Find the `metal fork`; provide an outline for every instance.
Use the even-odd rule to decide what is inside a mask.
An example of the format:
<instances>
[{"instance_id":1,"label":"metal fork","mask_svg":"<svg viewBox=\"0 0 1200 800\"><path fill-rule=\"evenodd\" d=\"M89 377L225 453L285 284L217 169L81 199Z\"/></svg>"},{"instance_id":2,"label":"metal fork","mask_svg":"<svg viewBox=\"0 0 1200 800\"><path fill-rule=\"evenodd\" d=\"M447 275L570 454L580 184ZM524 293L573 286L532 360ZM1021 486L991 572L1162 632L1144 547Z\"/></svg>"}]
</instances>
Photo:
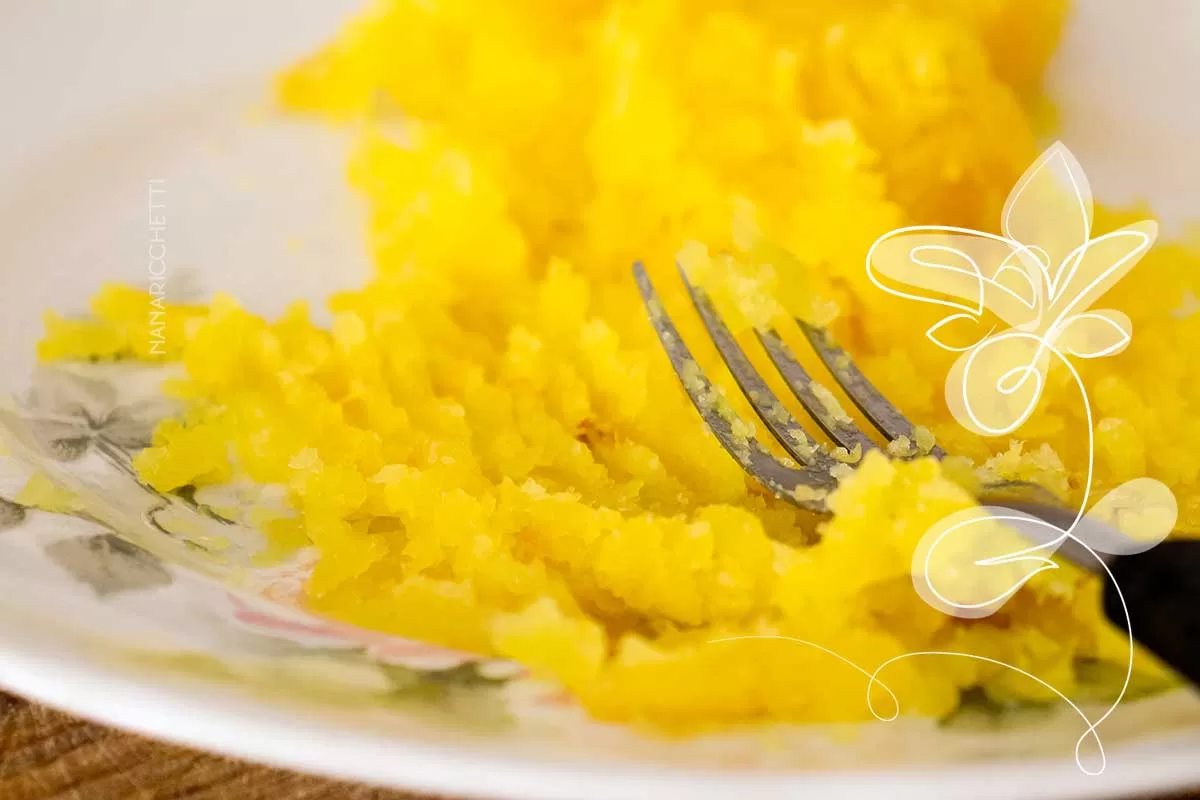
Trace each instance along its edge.
<instances>
[{"instance_id":1,"label":"metal fork","mask_svg":"<svg viewBox=\"0 0 1200 800\"><path fill-rule=\"evenodd\" d=\"M642 264L634 265L634 275L651 321L673 367L702 418L727 451L753 477L777 495L818 514L828 513L824 497L837 486L838 463L852 465L869 450L879 447L838 408L832 394L812 378L775 330L756 331L757 338L793 394L810 416L839 448L836 457L820 445L785 407L756 370L702 288L692 284L681 267L680 275L693 303L724 362L753 409L790 458L780 460L756 439L744 433L749 430L704 374L667 313ZM826 330L798 320L799 327L833 377L862 413L890 442L905 437L914 444L917 438L915 426L871 383ZM1044 506L1051 522L1074 519L1047 491L1036 484L1018 482L989 484L987 501L1026 511ZM910 454L945 458L945 452L936 444L927 450Z\"/></svg>"},{"instance_id":2,"label":"metal fork","mask_svg":"<svg viewBox=\"0 0 1200 800\"><path fill-rule=\"evenodd\" d=\"M832 394L813 379L775 330L755 330L759 342L797 401L838 448L832 455L803 428L756 370L702 288L691 283L682 267L678 270L694 306L731 375L762 422L789 456L777 458L759 441L702 371L665 309L642 263L634 264L633 273L651 322L678 378L709 429L744 470L774 494L816 514L829 514L826 498L837 485L837 474L878 445L838 408ZM1114 557L1088 550L1069 537L1056 551L1082 568L1114 576L1106 585L1103 609L1114 623L1127 630L1127 620L1114 584L1120 582L1136 639L1193 682L1200 685L1200 540L1170 540L1138 555ZM891 443L905 436L915 448L916 430L912 423L871 383L825 329L797 320L798 326L838 385L867 419ZM1064 529L1075 521L1075 514L1043 487L1028 482L998 481L983 485L978 500L983 504L1017 510ZM1085 516L1074 529L1091 542L1121 542L1125 534ZM936 444L922 452L918 449L908 457L925 455L941 459L947 454Z\"/></svg>"}]
</instances>

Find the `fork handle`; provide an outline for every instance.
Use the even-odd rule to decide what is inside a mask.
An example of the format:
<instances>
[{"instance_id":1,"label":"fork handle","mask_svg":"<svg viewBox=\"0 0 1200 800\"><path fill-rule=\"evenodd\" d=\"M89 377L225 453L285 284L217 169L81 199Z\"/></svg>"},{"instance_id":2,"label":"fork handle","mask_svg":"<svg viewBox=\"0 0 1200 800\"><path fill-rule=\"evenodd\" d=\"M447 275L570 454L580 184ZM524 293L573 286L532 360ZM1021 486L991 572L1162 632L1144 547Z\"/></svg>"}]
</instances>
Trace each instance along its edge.
<instances>
[{"instance_id":1,"label":"fork handle","mask_svg":"<svg viewBox=\"0 0 1200 800\"><path fill-rule=\"evenodd\" d=\"M1108 564L1128 608L1130 626L1136 640L1195 686L1200 686L1200 540L1169 540L1141 553L1115 558ZM1105 587L1103 604L1107 617L1120 628L1127 631L1125 614L1114 584L1110 580Z\"/></svg>"}]
</instances>

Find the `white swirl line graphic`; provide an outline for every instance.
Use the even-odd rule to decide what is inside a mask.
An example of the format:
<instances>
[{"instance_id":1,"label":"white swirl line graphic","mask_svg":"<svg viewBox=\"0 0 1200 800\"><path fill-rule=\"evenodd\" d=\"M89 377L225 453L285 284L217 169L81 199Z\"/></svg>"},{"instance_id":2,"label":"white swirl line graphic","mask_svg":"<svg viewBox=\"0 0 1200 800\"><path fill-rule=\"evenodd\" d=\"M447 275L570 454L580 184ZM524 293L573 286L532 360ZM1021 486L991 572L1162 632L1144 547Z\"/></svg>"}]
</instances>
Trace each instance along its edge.
<instances>
[{"instance_id":1,"label":"white swirl line graphic","mask_svg":"<svg viewBox=\"0 0 1200 800\"><path fill-rule=\"evenodd\" d=\"M866 707L875 719L881 722L894 722L900 715L900 703L895 693L879 676L887 667L904 659L921 656L946 656L967 658L1012 670L1032 680L1053 693L1067 704L1087 726L1077 741L1074 750L1075 762L1082 772L1090 776L1100 776L1107 766L1106 752L1096 729L1111 713L1111 709L1094 721L1070 698L1045 680L1027 671L1003 661L975 654L952 651L927 650L907 652L887 659L871 671L831 649L812 641L786 635L748 634L710 639L707 644L715 644L747 640L771 640L784 641L811 647L836 658L859 672L867 679L866 698ZM1100 757L1100 767L1091 771L1083 764L1080 751L1084 741L1090 737L1094 742ZM871 691L877 686L891 698L895 711L889 715L883 715L878 712ZM1132 659L1132 641L1130 653Z\"/></svg>"}]
</instances>

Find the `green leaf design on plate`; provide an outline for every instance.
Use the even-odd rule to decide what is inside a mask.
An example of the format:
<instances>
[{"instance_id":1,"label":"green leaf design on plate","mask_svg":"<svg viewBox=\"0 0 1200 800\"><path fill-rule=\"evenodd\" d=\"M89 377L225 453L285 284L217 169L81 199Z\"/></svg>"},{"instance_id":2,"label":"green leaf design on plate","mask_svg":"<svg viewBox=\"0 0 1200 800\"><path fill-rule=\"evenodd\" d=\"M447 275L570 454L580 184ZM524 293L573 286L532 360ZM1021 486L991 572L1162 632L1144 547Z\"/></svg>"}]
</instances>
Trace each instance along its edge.
<instances>
[{"instance_id":1,"label":"green leaf design on plate","mask_svg":"<svg viewBox=\"0 0 1200 800\"><path fill-rule=\"evenodd\" d=\"M1076 701L1110 702L1118 696L1125 681L1126 665L1087 658L1076 659L1075 666L1079 686L1071 698ZM1169 674L1155 675L1135 670L1130 677L1122 702L1131 702L1161 693L1178 685L1179 681Z\"/></svg>"},{"instance_id":2,"label":"green leaf design on plate","mask_svg":"<svg viewBox=\"0 0 1200 800\"><path fill-rule=\"evenodd\" d=\"M941 727L956 730L974 730L978 731L995 730L1024 725L1036 720L1049 717L1061 708L1060 704L1051 702L1039 702L1024 700L1000 700L991 696L981 687L971 687L962 691L958 708L938 722Z\"/></svg>"},{"instance_id":3,"label":"green leaf design on plate","mask_svg":"<svg viewBox=\"0 0 1200 800\"><path fill-rule=\"evenodd\" d=\"M25 519L26 515L26 509L20 505L4 498L0 496L0 531L6 530L20 525Z\"/></svg>"},{"instance_id":4,"label":"green leaf design on plate","mask_svg":"<svg viewBox=\"0 0 1200 800\"><path fill-rule=\"evenodd\" d=\"M444 710L478 730L491 732L512 725L513 719L504 696L499 690L508 680L487 678L479 673L476 664L466 664L450 669L433 671L419 670L397 665L379 665L394 688L393 698L403 704L415 703L420 706Z\"/></svg>"},{"instance_id":5,"label":"green leaf design on plate","mask_svg":"<svg viewBox=\"0 0 1200 800\"><path fill-rule=\"evenodd\" d=\"M22 415L34 437L52 459L64 462L74 462L96 448L120 466L125 466L130 454L149 446L156 423L170 412L170 407L165 401L153 398L126 406L117 406L117 392L107 378L90 377L68 369L43 367L37 370Z\"/></svg>"},{"instance_id":6,"label":"green leaf design on plate","mask_svg":"<svg viewBox=\"0 0 1200 800\"><path fill-rule=\"evenodd\" d=\"M454 726L478 732L493 733L508 728L514 723L505 695L498 688L505 681L484 679L482 685L458 669L444 670L440 678L435 673L398 666L381 665L370 660L363 651L311 649L284 657L245 657L194 652L130 651L121 656L140 668L152 667L252 688L257 696L337 705L340 709L388 707L434 722L453 720Z\"/></svg>"},{"instance_id":7,"label":"green leaf design on plate","mask_svg":"<svg viewBox=\"0 0 1200 800\"><path fill-rule=\"evenodd\" d=\"M102 534L64 539L47 546L46 553L56 564L93 589L98 596L104 597L122 592L155 588L170 585L173 579L171 574L156 556L112 534Z\"/></svg>"}]
</instances>

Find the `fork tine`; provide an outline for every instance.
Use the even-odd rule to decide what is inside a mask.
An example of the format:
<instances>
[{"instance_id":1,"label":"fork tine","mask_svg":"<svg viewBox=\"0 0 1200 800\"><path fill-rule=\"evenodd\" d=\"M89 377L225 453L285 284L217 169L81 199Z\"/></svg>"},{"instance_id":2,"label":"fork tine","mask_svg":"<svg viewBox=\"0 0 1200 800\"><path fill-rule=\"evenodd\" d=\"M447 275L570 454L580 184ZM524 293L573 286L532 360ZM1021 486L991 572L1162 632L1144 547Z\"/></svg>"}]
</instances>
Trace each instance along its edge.
<instances>
[{"instance_id":1,"label":"fork tine","mask_svg":"<svg viewBox=\"0 0 1200 800\"><path fill-rule=\"evenodd\" d=\"M682 385L706 424L726 450L743 468L771 491L787 497L800 506L819 513L827 512L823 497L837 485L829 471L815 468L798 468L787 465L765 450L724 399L708 380L691 354L665 310L642 264L638 261L632 269L651 322Z\"/></svg>"},{"instance_id":2,"label":"fork tine","mask_svg":"<svg viewBox=\"0 0 1200 800\"><path fill-rule=\"evenodd\" d=\"M681 278L717 349L741 390L762 421L788 453L802 463L825 470L832 469L837 462L820 448L803 429L799 422L787 410L756 370L714 307L705 290L692 284L689 280L684 269L679 267Z\"/></svg>"},{"instance_id":3,"label":"fork tine","mask_svg":"<svg viewBox=\"0 0 1200 800\"><path fill-rule=\"evenodd\" d=\"M915 427L899 410L880 393L858 368L848 354L838 346L829 332L822 328L797 320L804 334L838 384L873 425L891 441L903 436L915 443ZM945 458L945 451L935 444L927 453L938 458Z\"/></svg>"},{"instance_id":4,"label":"fork tine","mask_svg":"<svg viewBox=\"0 0 1200 800\"><path fill-rule=\"evenodd\" d=\"M756 331L760 341L776 368L784 378L792 392L808 412L831 439L852 453L856 451L863 454L877 445L854 424L852 420L837 408L836 401L826 388L813 381L791 350L774 330Z\"/></svg>"}]
</instances>

